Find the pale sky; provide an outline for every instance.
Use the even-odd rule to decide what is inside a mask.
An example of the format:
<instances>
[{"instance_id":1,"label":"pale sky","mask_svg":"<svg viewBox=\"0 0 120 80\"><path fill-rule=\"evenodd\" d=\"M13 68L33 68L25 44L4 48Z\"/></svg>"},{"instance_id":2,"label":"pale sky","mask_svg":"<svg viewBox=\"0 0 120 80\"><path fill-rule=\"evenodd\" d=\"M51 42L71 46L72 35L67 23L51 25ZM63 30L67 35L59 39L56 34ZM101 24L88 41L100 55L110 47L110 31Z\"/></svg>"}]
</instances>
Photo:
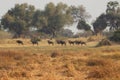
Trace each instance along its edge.
<instances>
[{"instance_id":1,"label":"pale sky","mask_svg":"<svg viewBox=\"0 0 120 80\"><path fill-rule=\"evenodd\" d=\"M19 3L19 4L23 3L27 3L35 6L36 9L44 9L45 5L50 2L52 2L56 4L60 2L66 3L66 4L70 6L70 5L74 5L78 6L79 5L83 5L86 9L87 12L92 16L91 21L96 19L96 16L97 18L100 14L105 12L106 8L107 2L112 1L118 1L120 5L120 0L2 0L0 3L0 20L1 18L6 12L12 8L14 8L15 4Z\"/></svg>"}]
</instances>

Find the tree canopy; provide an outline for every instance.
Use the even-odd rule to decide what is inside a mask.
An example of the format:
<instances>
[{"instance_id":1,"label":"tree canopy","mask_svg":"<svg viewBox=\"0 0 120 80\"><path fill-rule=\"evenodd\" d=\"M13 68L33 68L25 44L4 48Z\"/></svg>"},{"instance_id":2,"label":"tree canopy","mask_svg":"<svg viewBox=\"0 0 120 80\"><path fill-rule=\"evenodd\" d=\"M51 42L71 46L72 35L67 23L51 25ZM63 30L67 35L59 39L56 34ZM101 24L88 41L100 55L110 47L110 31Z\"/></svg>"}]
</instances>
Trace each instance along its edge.
<instances>
[{"instance_id":1,"label":"tree canopy","mask_svg":"<svg viewBox=\"0 0 120 80\"><path fill-rule=\"evenodd\" d=\"M37 30L39 34L40 33L43 33L51 35L52 37L56 37L56 36L60 30L61 31L66 25L69 26L75 22L79 23L77 25L77 29L81 29L87 31L91 31L91 27L88 23L88 20L91 16L86 10L84 6L83 5L77 6L68 6L68 5L61 2L57 4L51 2L47 4L43 10L39 10L38 8L37 11L33 5L28 5L27 3L21 4L17 4L12 8L2 17L0 27L3 28L12 33L17 37L20 37L21 35L25 35L30 32L30 29ZM110 27L110 31L111 30L115 31L120 29L120 7L118 2L116 1L111 1L109 2L108 2L106 6L107 6L105 13L100 14L93 23L93 27L95 34L100 33L107 27Z\"/></svg>"},{"instance_id":2,"label":"tree canopy","mask_svg":"<svg viewBox=\"0 0 120 80\"><path fill-rule=\"evenodd\" d=\"M101 14L95 21L93 24L94 31L96 34L101 32L107 27L111 27L109 29L113 31L119 30L120 28L120 7L118 2L116 1L111 1L107 3L107 6L106 13Z\"/></svg>"},{"instance_id":3,"label":"tree canopy","mask_svg":"<svg viewBox=\"0 0 120 80\"><path fill-rule=\"evenodd\" d=\"M101 14L93 24L94 33L96 33L94 34L100 33L107 27L106 16L105 14Z\"/></svg>"},{"instance_id":4,"label":"tree canopy","mask_svg":"<svg viewBox=\"0 0 120 80\"><path fill-rule=\"evenodd\" d=\"M56 5L53 3L51 2L47 4L44 10L35 10L35 7L33 5L29 5L25 3L23 4L16 4L15 7L9 10L8 11L2 18L1 23L4 29L6 29L14 34L16 35L14 36L20 37L20 35L25 34L29 31L29 28L36 28L40 31L46 32L50 34L54 37L56 36L56 32L63 28L65 25L69 25L73 23L73 16L72 18L70 7L65 4L61 3L59 3Z\"/></svg>"},{"instance_id":5,"label":"tree canopy","mask_svg":"<svg viewBox=\"0 0 120 80\"><path fill-rule=\"evenodd\" d=\"M22 5L16 4L14 8L11 9L2 17L1 22L2 26L3 24L3 28L7 29L9 31L15 34L16 37L20 37L20 35L25 34L26 31L28 31L30 26L32 26L31 21L32 23L32 20L33 14L35 10L34 6L30 5L29 5L25 3L26 4L20 4Z\"/></svg>"},{"instance_id":6,"label":"tree canopy","mask_svg":"<svg viewBox=\"0 0 120 80\"><path fill-rule=\"evenodd\" d=\"M77 26L78 29L81 29L87 31L91 30L91 29L90 25L85 22L86 21L81 20L81 22L80 20Z\"/></svg>"},{"instance_id":7,"label":"tree canopy","mask_svg":"<svg viewBox=\"0 0 120 80\"><path fill-rule=\"evenodd\" d=\"M42 26L41 30L47 33L52 34L53 38L54 37L56 36L56 32L63 28L65 25L69 25L73 23L73 19L71 14L70 9L66 4L60 3L59 3L56 5L51 2L52 3L47 4L44 11L42 12L43 14L41 19L40 17L41 22L40 22Z\"/></svg>"},{"instance_id":8,"label":"tree canopy","mask_svg":"<svg viewBox=\"0 0 120 80\"><path fill-rule=\"evenodd\" d=\"M87 20L92 16L88 14L90 13L86 12L86 11L85 7L82 5L81 5L77 7L73 6L71 7L73 18L74 16L74 21L77 22L78 22L77 27L77 29L85 30L86 31L91 30L91 28L89 24L88 25Z\"/></svg>"},{"instance_id":9,"label":"tree canopy","mask_svg":"<svg viewBox=\"0 0 120 80\"><path fill-rule=\"evenodd\" d=\"M116 30L120 29L120 7L118 2L116 1L110 1L110 3L109 1L107 5L106 14L107 22L109 23L110 29L111 30Z\"/></svg>"}]
</instances>

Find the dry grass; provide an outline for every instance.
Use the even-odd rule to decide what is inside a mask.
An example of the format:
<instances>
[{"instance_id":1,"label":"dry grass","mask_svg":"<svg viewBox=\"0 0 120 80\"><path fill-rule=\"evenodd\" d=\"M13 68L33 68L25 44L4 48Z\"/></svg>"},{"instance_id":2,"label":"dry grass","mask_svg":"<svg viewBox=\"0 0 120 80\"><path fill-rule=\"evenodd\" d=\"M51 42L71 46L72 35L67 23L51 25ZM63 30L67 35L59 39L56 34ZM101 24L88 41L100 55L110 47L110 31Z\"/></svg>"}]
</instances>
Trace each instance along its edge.
<instances>
[{"instance_id":1,"label":"dry grass","mask_svg":"<svg viewBox=\"0 0 120 80\"><path fill-rule=\"evenodd\" d=\"M96 47L107 46L111 46L113 44L107 39L102 39L96 46Z\"/></svg>"},{"instance_id":2,"label":"dry grass","mask_svg":"<svg viewBox=\"0 0 120 80\"><path fill-rule=\"evenodd\" d=\"M87 78L97 79L101 79L101 80L105 79L109 80L110 79L117 79L115 78L120 79L120 64L118 64L114 61L111 59L104 59L106 58L102 59L98 58L99 59L93 59L88 61L87 65L90 66L91 66L89 70L88 77Z\"/></svg>"},{"instance_id":3,"label":"dry grass","mask_svg":"<svg viewBox=\"0 0 120 80\"><path fill-rule=\"evenodd\" d=\"M99 34L100 35L95 36L97 35L89 37L87 40L89 42L94 41L98 41L103 39L104 38L106 37L104 36L103 36Z\"/></svg>"},{"instance_id":4,"label":"dry grass","mask_svg":"<svg viewBox=\"0 0 120 80\"><path fill-rule=\"evenodd\" d=\"M120 45L109 46L97 47L92 46L97 44L97 42L90 42L86 45L88 46L72 46L68 45L66 46L62 46L58 45L50 46L46 43L46 41L42 40L38 46L29 44L29 40L24 40L26 44L24 46L10 43L8 44L1 44L0 53L0 80L112 80L119 80L120 78L120 52ZM5 46L8 45L7 47Z\"/></svg>"}]
</instances>

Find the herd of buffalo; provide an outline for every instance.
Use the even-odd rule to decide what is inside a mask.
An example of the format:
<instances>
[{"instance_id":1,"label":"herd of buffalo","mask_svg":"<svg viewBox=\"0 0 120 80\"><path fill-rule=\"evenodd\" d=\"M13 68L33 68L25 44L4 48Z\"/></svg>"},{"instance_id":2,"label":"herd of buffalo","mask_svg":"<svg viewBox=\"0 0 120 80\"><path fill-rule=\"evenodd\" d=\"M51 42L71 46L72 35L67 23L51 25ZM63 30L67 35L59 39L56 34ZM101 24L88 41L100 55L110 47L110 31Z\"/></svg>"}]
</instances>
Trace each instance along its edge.
<instances>
[{"instance_id":1,"label":"herd of buffalo","mask_svg":"<svg viewBox=\"0 0 120 80\"><path fill-rule=\"evenodd\" d=\"M70 45L86 45L86 42L78 40L73 40L75 41L71 40L66 41L62 40L58 40L54 41L50 40L47 40L47 42L49 45L53 45L57 44L62 45L67 45L67 43ZM36 44L37 46L39 41L40 40L31 40L31 42L34 46ZM16 40L17 43L23 45L24 45L24 44L22 40Z\"/></svg>"}]
</instances>

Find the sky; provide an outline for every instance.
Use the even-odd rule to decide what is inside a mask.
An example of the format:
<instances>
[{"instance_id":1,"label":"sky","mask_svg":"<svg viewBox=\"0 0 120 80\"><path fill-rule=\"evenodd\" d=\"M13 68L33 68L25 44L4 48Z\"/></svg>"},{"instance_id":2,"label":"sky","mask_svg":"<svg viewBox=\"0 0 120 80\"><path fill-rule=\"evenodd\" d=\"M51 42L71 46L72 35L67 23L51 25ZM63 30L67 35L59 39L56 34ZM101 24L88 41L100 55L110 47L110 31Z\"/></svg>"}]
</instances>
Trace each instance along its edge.
<instances>
[{"instance_id":1,"label":"sky","mask_svg":"<svg viewBox=\"0 0 120 80\"><path fill-rule=\"evenodd\" d=\"M90 24L94 19L95 21L96 17L98 17L100 14L105 12L107 3L110 1L118 1L120 4L120 0L2 0L0 3L0 20L2 17L6 12L12 8L14 8L15 4L18 4L27 3L31 5L34 5L36 9L44 9L44 8L46 5L47 4L50 2L52 2L56 4L60 2L62 2L70 6L71 5L76 5L74 6L83 5L88 13L92 16L90 20ZM75 28L72 28L73 32L74 30L77 31Z\"/></svg>"}]
</instances>

